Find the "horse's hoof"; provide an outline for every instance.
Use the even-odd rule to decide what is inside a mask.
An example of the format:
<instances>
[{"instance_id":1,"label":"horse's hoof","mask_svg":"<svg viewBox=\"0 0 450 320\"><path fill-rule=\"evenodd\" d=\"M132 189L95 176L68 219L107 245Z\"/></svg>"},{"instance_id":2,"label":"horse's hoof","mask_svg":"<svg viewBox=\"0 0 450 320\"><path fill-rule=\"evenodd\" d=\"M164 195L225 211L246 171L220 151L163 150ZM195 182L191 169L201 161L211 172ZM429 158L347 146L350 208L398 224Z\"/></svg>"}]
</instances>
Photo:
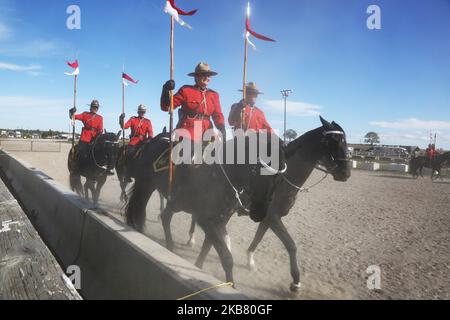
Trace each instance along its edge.
<instances>
[{"instance_id":1,"label":"horse's hoof","mask_svg":"<svg viewBox=\"0 0 450 320\"><path fill-rule=\"evenodd\" d=\"M203 269L203 263L197 262L196 261L195 265L197 268L202 269Z\"/></svg>"},{"instance_id":2,"label":"horse's hoof","mask_svg":"<svg viewBox=\"0 0 450 320\"><path fill-rule=\"evenodd\" d=\"M298 293L300 291L301 287L301 283L299 282L298 284L292 283L291 283L290 287L290 291L296 293Z\"/></svg>"},{"instance_id":3,"label":"horse's hoof","mask_svg":"<svg viewBox=\"0 0 450 320\"><path fill-rule=\"evenodd\" d=\"M166 247L170 252L174 252L174 244L167 244Z\"/></svg>"}]
</instances>

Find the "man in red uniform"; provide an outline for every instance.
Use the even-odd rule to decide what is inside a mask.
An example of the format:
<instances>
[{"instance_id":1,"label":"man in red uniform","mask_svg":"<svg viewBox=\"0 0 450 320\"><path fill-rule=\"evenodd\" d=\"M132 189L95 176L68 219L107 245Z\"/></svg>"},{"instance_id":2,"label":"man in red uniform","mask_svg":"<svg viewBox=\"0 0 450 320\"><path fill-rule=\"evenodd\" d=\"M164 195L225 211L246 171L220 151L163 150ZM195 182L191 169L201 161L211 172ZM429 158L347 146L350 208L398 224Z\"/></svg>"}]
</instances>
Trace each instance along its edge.
<instances>
[{"instance_id":1,"label":"man in red uniform","mask_svg":"<svg viewBox=\"0 0 450 320\"><path fill-rule=\"evenodd\" d=\"M218 93L212 90L207 88L210 82L212 76L217 76L216 72L210 70L209 64L201 63L196 68L194 72L187 75L195 78L195 85L185 85L173 96L174 108L181 107L182 113L176 129L185 129L189 134L188 138L192 141L198 143L202 142L205 131L213 128L211 121L212 119L216 127L222 134L225 141L226 139L226 133L223 113L222 112ZM168 81L163 87L161 99L161 109L167 113L170 108L170 91L175 89L175 81ZM196 122L201 128L200 134L194 133L194 126Z\"/></svg>"},{"instance_id":2,"label":"man in red uniform","mask_svg":"<svg viewBox=\"0 0 450 320\"><path fill-rule=\"evenodd\" d=\"M431 167L433 160L437 153L437 151L435 149L435 145L433 144L429 144L429 147L428 147L426 152L428 157L428 160Z\"/></svg>"},{"instance_id":3,"label":"man in red uniform","mask_svg":"<svg viewBox=\"0 0 450 320\"><path fill-rule=\"evenodd\" d=\"M121 115L119 120L121 128L124 130L131 128L130 142L127 147L127 159L130 160L134 157L138 149L144 144L153 138L153 131L152 124L150 120L145 118L145 116L147 109L142 103L138 108L138 116L130 118L127 123L124 124L125 114ZM127 169L127 181L130 181L130 173ZM126 167L129 168L129 166Z\"/></svg>"},{"instance_id":4,"label":"man in red uniform","mask_svg":"<svg viewBox=\"0 0 450 320\"><path fill-rule=\"evenodd\" d=\"M267 130L268 133L273 133L273 131L266 119L264 112L260 109L256 107L256 103L258 96L263 93L259 91L255 83L251 82L246 85L246 101L243 100L238 103L234 104L231 108L229 119L229 124L234 127L235 130L239 129L243 129L244 131L251 130L258 132L262 130ZM242 119L242 112L243 114L243 122Z\"/></svg>"},{"instance_id":5,"label":"man in red uniform","mask_svg":"<svg viewBox=\"0 0 450 320\"><path fill-rule=\"evenodd\" d=\"M103 117L97 114L100 106L98 100L93 100L90 105L90 112L85 112L79 115L75 115L75 120L82 121L84 125L81 136L80 141L78 145L78 162L81 166L89 158L89 154L91 147L91 145L99 135L103 133ZM72 119L74 115L77 111L75 107L70 110L70 118Z\"/></svg>"}]
</instances>

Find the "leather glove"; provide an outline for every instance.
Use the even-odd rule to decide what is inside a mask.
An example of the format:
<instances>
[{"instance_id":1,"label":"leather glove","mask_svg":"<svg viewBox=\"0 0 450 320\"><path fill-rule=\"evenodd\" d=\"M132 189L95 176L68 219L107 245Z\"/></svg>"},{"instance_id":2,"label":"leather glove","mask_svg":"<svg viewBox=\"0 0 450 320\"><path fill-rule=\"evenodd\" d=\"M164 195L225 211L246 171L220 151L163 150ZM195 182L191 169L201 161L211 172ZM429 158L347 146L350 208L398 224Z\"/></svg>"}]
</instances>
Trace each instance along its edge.
<instances>
[{"instance_id":1,"label":"leather glove","mask_svg":"<svg viewBox=\"0 0 450 320\"><path fill-rule=\"evenodd\" d=\"M174 80L170 80L168 81L164 84L163 89L165 91L171 91L175 89L175 82Z\"/></svg>"},{"instance_id":2,"label":"leather glove","mask_svg":"<svg viewBox=\"0 0 450 320\"><path fill-rule=\"evenodd\" d=\"M125 115L124 113L122 114L121 115L119 119L119 123L122 129L124 126Z\"/></svg>"},{"instance_id":3,"label":"leather glove","mask_svg":"<svg viewBox=\"0 0 450 320\"><path fill-rule=\"evenodd\" d=\"M72 119L74 114L78 111L77 110L76 108L73 108L69 110L69 115L70 119Z\"/></svg>"},{"instance_id":4,"label":"leather glove","mask_svg":"<svg viewBox=\"0 0 450 320\"><path fill-rule=\"evenodd\" d=\"M175 81L171 80L169 80L164 84L161 96L161 105L166 107L170 105L170 91L175 89Z\"/></svg>"}]
</instances>

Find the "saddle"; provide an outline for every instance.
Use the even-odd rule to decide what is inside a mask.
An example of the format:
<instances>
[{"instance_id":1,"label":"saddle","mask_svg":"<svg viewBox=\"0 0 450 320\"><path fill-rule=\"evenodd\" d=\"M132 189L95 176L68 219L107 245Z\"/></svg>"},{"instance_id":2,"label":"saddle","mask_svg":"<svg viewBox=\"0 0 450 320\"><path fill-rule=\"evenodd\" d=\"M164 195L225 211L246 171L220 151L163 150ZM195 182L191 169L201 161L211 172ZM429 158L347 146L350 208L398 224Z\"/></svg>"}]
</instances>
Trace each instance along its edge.
<instances>
[{"instance_id":1,"label":"saddle","mask_svg":"<svg viewBox=\"0 0 450 320\"><path fill-rule=\"evenodd\" d=\"M165 149L153 164L153 168L154 172L160 172L165 171L169 169L169 159L170 147L166 148L168 149ZM192 149L191 163L193 168L197 168L201 166L200 165L196 165L194 164L197 156ZM202 146L202 155L207 146L213 142L204 142ZM176 143L175 142L174 147L178 144ZM176 167L176 165L173 166Z\"/></svg>"}]
</instances>

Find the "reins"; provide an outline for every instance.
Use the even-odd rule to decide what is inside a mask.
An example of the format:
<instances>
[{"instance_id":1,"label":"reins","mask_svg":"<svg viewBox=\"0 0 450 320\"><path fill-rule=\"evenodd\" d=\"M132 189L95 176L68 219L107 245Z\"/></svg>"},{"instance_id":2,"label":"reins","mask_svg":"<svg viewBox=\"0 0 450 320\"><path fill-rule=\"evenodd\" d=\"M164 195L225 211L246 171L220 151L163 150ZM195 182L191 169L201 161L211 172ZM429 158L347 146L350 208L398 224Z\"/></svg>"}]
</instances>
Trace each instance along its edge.
<instances>
[{"instance_id":1,"label":"reins","mask_svg":"<svg viewBox=\"0 0 450 320\"><path fill-rule=\"evenodd\" d=\"M310 190L319 185L331 174L336 170L338 166L334 166L331 170L324 169L317 165L316 167L315 165L315 169L321 171L325 173L325 176L316 183L308 187L300 187L293 183L288 179L284 173L283 172L282 177L286 183L295 189L299 190L299 192L303 192L308 193ZM345 135L345 133L341 131L324 131L322 134L325 136L332 134ZM333 160L335 160L332 156Z\"/></svg>"},{"instance_id":2,"label":"reins","mask_svg":"<svg viewBox=\"0 0 450 320\"><path fill-rule=\"evenodd\" d=\"M251 213L249 209L245 207L240 197L244 190L238 191L237 189L233 184L231 180L227 174L223 166L224 165L220 163L219 165L228 183L233 190L234 190L236 199L238 200L238 202L242 209L244 209L247 213ZM268 164L263 161L263 160L259 159L258 161L261 165L272 173L275 172L275 174L280 174L284 177L284 174L287 170L287 165L285 162L285 168L281 171L277 171L269 166Z\"/></svg>"}]
</instances>

